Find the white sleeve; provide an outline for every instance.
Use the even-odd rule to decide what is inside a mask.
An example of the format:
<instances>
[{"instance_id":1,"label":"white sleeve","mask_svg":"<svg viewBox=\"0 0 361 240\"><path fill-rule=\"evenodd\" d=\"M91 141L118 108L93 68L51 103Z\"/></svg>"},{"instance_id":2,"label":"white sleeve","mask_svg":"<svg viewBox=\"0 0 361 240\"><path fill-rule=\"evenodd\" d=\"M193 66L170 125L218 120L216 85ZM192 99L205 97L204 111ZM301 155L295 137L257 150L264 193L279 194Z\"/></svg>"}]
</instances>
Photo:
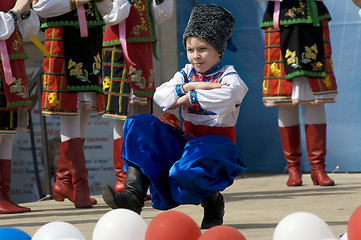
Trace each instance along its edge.
<instances>
[{"instance_id":1,"label":"white sleeve","mask_svg":"<svg viewBox=\"0 0 361 240\"><path fill-rule=\"evenodd\" d=\"M100 2L96 2L97 7L101 16L103 17L107 14L111 12L113 3L112 4L112 0L104 0Z\"/></svg>"},{"instance_id":2,"label":"white sleeve","mask_svg":"<svg viewBox=\"0 0 361 240\"><path fill-rule=\"evenodd\" d=\"M17 21L20 33L22 34L23 38L27 38L33 36L37 36L39 31L40 26L40 22L38 17L36 13L31 8L30 10L30 16L28 19L22 20L21 18Z\"/></svg>"},{"instance_id":3,"label":"white sleeve","mask_svg":"<svg viewBox=\"0 0 361 240\"><path fill-rule=\"evenodd\" d=\"M154 2L156 1L152 1L152 5L151 8L154 20L155 20L155 23L160 24L168 20L172 17L174 5L174 1L172 0L163 0L165 1L158 5Z\"/></svg>"},{"instance_id":4,"label":"white sleeve","mask_svg":"<svg viewBox=\"0 0 361 240\"><path fill-rule=\"evenodd\" d=\"M35 0L33 3L33 8L39 16L43 18L47 18L54 17L62 15L71 11L70 1L64 0Z\"/></svg>"},{"instance_id":5,"label":"white sleeve","mask_svg":"<svg viewBox=\"0 0 361 240\"><path fill-rule=\"evenodd\" d=\"M202 108L216 113L220 115L234 111L235 111L236 107L242 103L242 101L248 90L248 88L238 75L231 75L223 77L222 83L229 83L229 87L225 85L220 88L209 90L196 90L198 102Z\"/></svg>"},{"instance_id":6,"label":"white sleeve","mask_svg":"<svg viewBox=\"0 0 361 240\"><path fill-rule=\"evenodd\" d=\"M9 38L14 31L15 29L14 19L8 14L4 12L0 12L0 40L5 40Z\"/></svg>"},{"instance_id":7,"label":"white sleeve","mask_svg":"<svg viewBox=\"0 0 361 240\"><path fill-rule=\"evenodd\" d=\"M184 85L184 78L181 72L177 72L174 76L170 81L164 83L158 87L157 87L154 95L153 98L156 104L160 107L165 111L170 107L178 100L180 96L178 95L176 91L176 87L178 86L180 87L183 83Z\"/></svg>"},{"instance_id":8,"label":"white sleeve","mask_svg":"<svg viewBox=\"0 0 361 240\"><path fill-rule=\"evenodd\" d=\"M129 15L131 4L127 1L129 0L115 0L112 2L109 0L103 2L97 3L97 6L106 24L110 26L115 25L121 22L126 19ZM109 4L110 1L110 6Z\"/></svg>"}]
</instances>

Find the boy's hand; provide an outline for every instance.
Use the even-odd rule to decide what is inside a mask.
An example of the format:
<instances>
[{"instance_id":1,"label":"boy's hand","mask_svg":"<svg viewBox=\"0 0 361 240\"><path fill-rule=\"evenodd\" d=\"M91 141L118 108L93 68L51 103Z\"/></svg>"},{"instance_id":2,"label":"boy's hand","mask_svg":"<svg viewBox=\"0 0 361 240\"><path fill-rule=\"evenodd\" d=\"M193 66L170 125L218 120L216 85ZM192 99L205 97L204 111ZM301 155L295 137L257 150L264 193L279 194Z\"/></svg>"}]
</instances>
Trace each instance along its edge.
<instances>
[{"instance_id":1,"label":"boy's hand","mask_svg":"<svg viewBox=\"0 0 361 240\"><path fill-rule=\"evenodd\" d=\"M173 110L178 108L180 107L187 108L191 106L192 105L190 101L189 100L189 94L186 94L184 95L177 100L169 109L169 110Z\"/></svg>"}]
</instances>

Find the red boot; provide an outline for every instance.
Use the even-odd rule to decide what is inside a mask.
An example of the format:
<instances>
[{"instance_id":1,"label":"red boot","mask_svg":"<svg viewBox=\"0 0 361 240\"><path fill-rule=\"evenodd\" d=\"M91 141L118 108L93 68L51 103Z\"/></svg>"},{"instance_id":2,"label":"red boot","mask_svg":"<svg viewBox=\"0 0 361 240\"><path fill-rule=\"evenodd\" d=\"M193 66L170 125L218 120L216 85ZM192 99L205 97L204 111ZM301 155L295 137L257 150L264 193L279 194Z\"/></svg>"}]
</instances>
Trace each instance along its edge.
<instances>
[{"instance_id":1,"label":"red boot","mask_svg":"<svg viewBox=\"0 0 361 240\"><path fill-rule=\"evenodd\" d=\"M62 201L67 198L74 203L76 207L83 207L83 205L86 205L86 207L89 207L86 199L86 204L82 204L82 200L76 200L76 195L74 191L73 183L74 175L75 170L72 161L84 161L84 166L85 164L85 159L83 149L83 140L80 138L75 138L61 143L59 153L58 168L56 172L56 180L53 187L53 191L54 197L56 201ZM97 203L96 199L90 198L91 206ZM87 171L85 167L86 175L86 181L88 186L87 177ZM89 186L85 187L89 190ZM80 153L81 157L78 156Z\"/></svg>"},{"instance_id":2,"label":"red boot","mask_svg":"<svg viewBox=\"0 0 361 240\"><path fill-rule=\"evenodd\" d=\"M69 148L67 152L66 151L69 167L69 171L72 177L72 182L74 194L74 204L76 208L91 208L93 204L90 198L90 191L88 182L87 178L88 176L88 172L86 166L84 153L82 139L80 138L76 138L68 140L69 144Z\"/></svg>"},{"instance_id":3,"label":"red boot","mask_svg":"<svg viewBox=\"0 0 361 240\"><path fill-rule=\"evenodd\" d=\"M11 160L8 160L0 159L0 213L4 214L15 213L29 212L30 208L21 207L14 202L9 195L11 182Z\"/></svg>"},{"instance_id":4,"label":"red boot","mask_svg":"<svg viewBox=\"0 0 361 240\"><path fill-rule=\"evenodd\" d=\"M300 144L300 125L295 126L287 127L279 127L280 136L285 159L286 159L289 176L287 183L288 186L302 186L302 176L300 168L300 159L301 155Z\"/></svg>"},{"instance_id":5,"label":"red boot","mask_svg":"<svg viewBox=\"0 0 361 240\"><path fill-rule=\"evenodd\" d=\"M123 193L125 188L124 185L126 176L126 172L123 171L124 163L122 158L121 155L122 146L123 142L123 138L119 138L114 140L113 148L114 164L114 168L116 172L115 174L116 178L116 180L113 188L114 188L115 191L119 193Z\"/></svg>"},{"instance_id":6,"label":"red boot","mask_svg":"<svg viewBox=\"0 0 361 240\"><path fill-rule=\"evenodd\" d=\"M66 159L66 152L68 151L69 147L69 141L61 142L61 143L59 151L58 168L56 172L56 178L55 182L53 186L53 191L54 197L56 201L64 201L65 198L67 198L71 201L74 202L74 197L72 181L72 177L68 169L68 161L70 161Z\"/></svg>"},{"instance_id":7,"label":"red boot","mask_svg":"<svg viewBox=\"0 0 361 240\"><path fill-rule=\"evenodd\" d=\"M306 142L308 154L308 158L311 165L311 178L314 185L331 186L335 185L334 181L330 178L328 176L325 170L326 164L325 166L326 146L326 124L306 124L305 127Z\"/></svg>"}]
</instances>

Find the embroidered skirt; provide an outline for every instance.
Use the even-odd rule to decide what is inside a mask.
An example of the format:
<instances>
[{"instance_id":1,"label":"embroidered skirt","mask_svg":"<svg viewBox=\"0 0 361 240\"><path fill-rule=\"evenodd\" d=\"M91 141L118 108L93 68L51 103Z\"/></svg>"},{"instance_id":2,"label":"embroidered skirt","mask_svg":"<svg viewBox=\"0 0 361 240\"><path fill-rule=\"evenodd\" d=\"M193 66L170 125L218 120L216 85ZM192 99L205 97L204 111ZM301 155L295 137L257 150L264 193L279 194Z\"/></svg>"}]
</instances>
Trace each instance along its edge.
<instances>
[{"instance_id":1,"label":"embroidered skirt","mask_svg":"<svg viewBox=\"0 0 361 240\"><path fill-rule=\"evenodd\" d=\"M26 79L24 59L17 59L15 60L10 60L13 78L13 82L11 85L7 85L4 78L3 69L2 64L0 59L0 134L16 134L16 131L27 131L28 123L28 114L26 110L30 109L30 103Z\"/></svg>"},{"instance_id":2,"label":"embroidered skirt","mask_svg":"<svg viewBox=\"0 0 361 240\"><path fill-rule=\"evenodd\" d=\"M151 113L151 100L148 98L143 98L135 96L129 78L124 60L123 50L120 44L103 48L103 87L106 105L104 117L124 120L129 116L138 113ZM143 75L139 75L140 78L145 79ZM140 74L144 73L140 70ZM133 77L135 80L135 72Z\"/></svg>"},{"instance_id":3,"label":"embroidered skirt","mask_svg":"<svg viewBox=\"0 0 361 240\"><path fill-rule=\"evenodd\" d=\"M331 49L328 24L328 20L326 19L321 21L319 38L312 39L313 34L307 35L311 38L304 41L298 41L297 35L302 35L303 28L296 25L290 26L291 30L285 28L280 31L272 27L265 27L265 59L266 61L264 70L263 93L263 101L265 106L273 106L297 104L331 103L336 101L337 95L337 86L335 77L333 73L333 68L331 56ZM305 45L306 42L315 44ZM318 42L320 47L316 47ZM303 66L300 65L302 60Z\"/></svg>"},{"instance_id":4,"label":"embroidered skirt","mask_svg":"<svg viewBox=\"0 0 361 240\"><path fill-rule=\"evenodd\" d=\"M106 47L103 48L103 88L105 96L106 106L105 112L104 116L107 116L117 118L126 118L128 111L129 99L131 91L131 87L128 79L124 61L123 51L119 44L114 46Z\"/></svg>"},{"instance_id":5,"label":"embroidered skirt","mask_svg":"<svg viewBox=\"0 0 361 240\"><path fill-rule=\"evenodd\" d=\"M96 111L100 114L104 113L105 105L104 96L102 92L101 67L102 35L102 27L88 28L88 37L84 38L80 38L79 29L74 28L56 27L52 27L45 30L45 46L51 54L51 58L44 58L44 75L43 80L42 111L44 115L55 115L72 116L77 115L78 104L86 104L89 110Z\"/></svg>"},{"instance_id":6,"label":"embroidered skirt","mask_svg":"<svg viewBox=\"0 0 361 240\"><path fill-rule=\"evenodd\" d=\"M150 192L152 200L152 205L155 209L166 210L177 206L180 204L198 204L206 198L212 193L223 190L227 187L231 185L236 177L246 170L245 166L240 157L240 153L234 143L227 137L216 135L207 135L193 138L187 142L183 134L179 129L167 124L150 114L138 114L127 118L124 125L123 138L122 157L126 164L132 164L138 166L142 171L151 181L150 188Z\"/></svg>"}]
</instances>

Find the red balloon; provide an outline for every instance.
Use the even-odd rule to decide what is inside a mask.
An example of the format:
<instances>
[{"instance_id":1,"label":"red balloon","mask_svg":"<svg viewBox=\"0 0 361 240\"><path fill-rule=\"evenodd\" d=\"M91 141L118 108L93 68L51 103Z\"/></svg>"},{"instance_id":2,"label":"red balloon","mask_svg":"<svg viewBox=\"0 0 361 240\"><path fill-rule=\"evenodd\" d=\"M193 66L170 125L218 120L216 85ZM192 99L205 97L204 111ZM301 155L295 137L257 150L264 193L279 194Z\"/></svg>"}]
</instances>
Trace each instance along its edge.
<instances>
[{"instance_id":1,"label":"red balloon","mask_svg":"<svg viewBox=\"0 0 361 240\"><path fill-rule=\"evenodd\" d=\"M347 227L347 234L348 240L357 240L361 239L361 206L359 206L353 213L350 218Z\"/></svg>"},{"instance_id":2,"label":"red balloon","mask_svg":"<svg viewBox=\"0 0 361 240\"><path fill-rule=\"evenodd\" d=\"M209 229L202 234L198 240L246 240L246 239L241 232L234 228L229 226L219 225L221 226L216 226Z\"/></svg>"},{"instance_id":3,"label":"red balloon","mask_svg":"<svg viewBox=\"0 0 361 240\"><path fill-rule=\"evenodd\" d=\"M195 221L187 215L181 212L175 211L167 211L159 214L154 218L150 222L146 231L145 240L197 240L201 234L201 230Z\"/></svg>"}]
</instances>

